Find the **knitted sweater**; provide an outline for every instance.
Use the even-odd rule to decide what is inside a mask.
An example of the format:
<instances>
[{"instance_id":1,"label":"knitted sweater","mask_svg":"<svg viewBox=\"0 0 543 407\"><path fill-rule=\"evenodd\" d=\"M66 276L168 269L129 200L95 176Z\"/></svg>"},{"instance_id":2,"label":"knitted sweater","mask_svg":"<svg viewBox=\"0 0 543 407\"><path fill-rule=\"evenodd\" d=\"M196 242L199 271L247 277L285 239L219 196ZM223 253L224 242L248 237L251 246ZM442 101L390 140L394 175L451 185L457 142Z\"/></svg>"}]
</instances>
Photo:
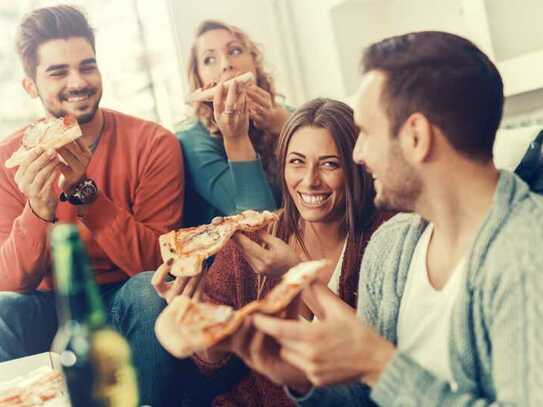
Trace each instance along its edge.
<instances>
[{"instance_id":1,"label":"knitted sweater","mask_svg":"<svg viewBox=\"0 0 543 407\"><path fill-rule=\"evenodd\" d=\"M315 390L302 399L297 400L300 405L369 405L369 397L382 406L467 406L506 405L543 406L543 348L541 341L543 334L543 252L540 245L543 241L543 198L529 191L528 187L519 177L502 170L492 204L481 226L468 258L465 286L454 306L449 343L449 355L454 382L448 383L438 378L402 352L398 352L385 369L379 381L371 391L364 385L338 386ZM399 215L380 227L367 248L362 267L364 271L360 278L358 310L361 318L388 340L397 343L397 324L400 304L412 255L427 222L417 215Z\"/></svg>"},{"instance_id":2,"label":"knitted sweater","mask_svg":"<svg viewBox=\"0 0 543 407\"><path fill-rule=\"evenodd\" d=\"M206 275L202 297L204 301L229 305L237 310L252 301L257 299L258 287L258 276L244 259L235 243L229 242L217 256ZM265 377L253 371L247 371L243 378L227 393L216 397L213 406L254 406L271 407L292 406L293 402L287 397L281 386L276 385ZM365 248L372 234L377 228L390 214L376 216L375 222L371 228L355 238L348 239L341 271L339 293L341 298L347 303L354 307L356 303L358 280L361 261ZM216 366L209 365L195 356L193 359L202 371L209 376L221 376ZM266 295L279 281L268 279L263 287L261 295ZM219 368L227 370L229 366Z\"/></svg>"},{"instance_id":3,"label":"knitted sweater","mask_svg":"<svg viewBox=\"0 0 543 407\"><path fill-rule=\"evenodd\" d=\"M177 141L169 131L157 124L108 109L101 109L104 116L104 125L99 142L85 173L96 182L99 192L97 200L89 206L84 216L77 216L76 208L66 202L58 203L56 215L60 221L75 223L88 253L96 279L100 285L123 281L140 272L154 269L162 262L157 237L170 230L180 226L183 210L182 203L184 192L183 158ZM53 287L48 232L51 225L34 215L25 195L20 191L14 179L18 168L6 169L3 164L21 144L25 129L21 129L0 143L0 291L29 292L35 290L50 291Z\"/></svg>"}]
</instances>

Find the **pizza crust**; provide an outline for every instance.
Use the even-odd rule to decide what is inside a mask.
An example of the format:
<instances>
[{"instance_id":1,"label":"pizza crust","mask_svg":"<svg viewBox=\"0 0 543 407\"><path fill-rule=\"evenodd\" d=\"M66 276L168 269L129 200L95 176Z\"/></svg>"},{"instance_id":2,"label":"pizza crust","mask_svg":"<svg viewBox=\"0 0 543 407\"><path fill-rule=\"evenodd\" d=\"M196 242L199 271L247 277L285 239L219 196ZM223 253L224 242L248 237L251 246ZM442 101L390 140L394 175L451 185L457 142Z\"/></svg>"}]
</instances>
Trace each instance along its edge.
<instances>
[{"instance_id":1,"label":"pizza crust","mask_svg":"<svg viewBox=\"0 0 543 407\"><path fill-rule=\"evenodd\" d=\"M212 101L217 90L217 86L204 90L198 89L189 95L188 95L186 99L186 103L200 102L207 101ZM227 86L235 80L239 83L246 83L250 81L255 81L255 78L252 72L247 72L234 78L228 80L223 83Z\"/></svg>"},{"instance_id":2,"label":"pizza crust","mask_svg":"<svg viewBox=\"0 0 543 407\"><path fill-rule=\"evenodd\" d=\"M271 290L264 298L252 302L236 311L231 306L198 302L186 296L178 296L170 303L157 319L155 329L159 342L173 355L180 358L189 356L196 352L202 351L216 345L236 332L241 326L245 318L256 313L271 315L276 315L285 309L301 292L305 288L318 279L319 272L329 263L325 260L304 262L290 269L283 277L280 283ZM172 325L172 317L175 323Z\"/></svg>"}]
</instances>

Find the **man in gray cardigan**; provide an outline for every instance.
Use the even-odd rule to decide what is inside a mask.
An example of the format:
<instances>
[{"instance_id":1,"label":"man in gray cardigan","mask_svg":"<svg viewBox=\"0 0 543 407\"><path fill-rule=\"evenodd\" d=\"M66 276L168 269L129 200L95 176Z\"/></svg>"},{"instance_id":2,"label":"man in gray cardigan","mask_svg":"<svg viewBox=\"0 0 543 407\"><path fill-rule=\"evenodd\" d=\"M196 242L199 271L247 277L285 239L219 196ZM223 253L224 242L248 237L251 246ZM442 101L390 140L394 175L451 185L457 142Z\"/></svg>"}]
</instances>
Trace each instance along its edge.
<instances>
[{"instance_id":1,"label":"man in gray cardigan","mask_svg":"<svg viewBox=\"0 0 543 407\"><path fill-rule=\"evenodd\" d=\"M294 399L301 405L367 405L373 402L384 406L543 405L543 233L543 200L515 175L495 168L491 157L494 138L503 112L503 84L496 67L474 44L456 35L438 32L419 32L387 39L368 47L363 58L363 75L354 119L361 131L354 152L355 160L373 173L376 192L375 203L381 208L414 213L395 216L375 233L364 255L359 284L358 318L323 286L315 285L306 292L306 301L319 320L311 324L259 316L253 322L259 332L241 354L252 367L296 391ZM262 333L273 336L281 346L279 351L262 340Z\"/></svg>"}]
</instances>

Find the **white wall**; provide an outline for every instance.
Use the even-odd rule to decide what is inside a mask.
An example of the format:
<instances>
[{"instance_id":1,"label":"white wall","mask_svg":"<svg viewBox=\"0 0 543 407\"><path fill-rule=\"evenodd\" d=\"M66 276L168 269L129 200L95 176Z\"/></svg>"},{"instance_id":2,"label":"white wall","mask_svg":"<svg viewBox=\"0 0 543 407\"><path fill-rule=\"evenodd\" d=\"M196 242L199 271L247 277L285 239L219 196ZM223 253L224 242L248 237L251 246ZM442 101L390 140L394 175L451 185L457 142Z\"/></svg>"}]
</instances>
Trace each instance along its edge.
<instances>
[{"instance_id":1,"label":"white wall","mask_svg":"<svg viewBox=\"0 0 543 407\"><path fill-rule=\"evenodd\" d=\"M509 18L515 21L515 15L530 16L530 11L511 9L510 0L169 0L178 26L178 37L180 45L180 55L187 56L196 25L205 18L218 18L238 25L263 45L267 64L274 74L279 90L286 95L291 104L296 105L315 97L322 96L349 101L357 88L360 76L358 70L359 59L363 48L373 42L389 36L422 30L442 30L462 35L472 40L493 58L495 53L502 55L511 55L536 48L543 42L536 34L543 30L535 26L531 32L524 25L519 32L526 43L516 51L512 48L516 37L511 30L523 24L509 21L507 35L498 30L496 23L502 24ZM538 88L538 80L543 82L543 75L538 74L539 67L531 63L518 64L515 60L513 64L500 65L509 97L506 104L506 115L510 117L536 111L543 106L543 101L539 101L542 92L529 87ZM543 0L523 0L523 5L531 6L531 13L543 7Z\"/></svg>"},{"instance_id":2,"label":"white wall","mask_svg":"<svg viewBox=\"0 0 543 407\"><path fill-rule=\"evenodd\" d=\"M321 96L341 99L346 95L342 78L341 65L342 61L339 54L329 14L329 10L334 2L323 0L300 0L286 1L286 3L292 16L291 38L299 51L301 78L305 85L305 99L310 99Z\"/></svg>"},{"instance_id":3,"label":"white wall","mask_svg":"<svg viewBox=\"0 0 543 407\"><path fill-rule=\"evenodd\" d=\"M541 19L543 15L543 1L539 0L522 0L517 7L509 0L484 0L488 14L489 28L493 39L494 53L497 61L500 61L516 57L525 53L543 49L543 24L541 24Z\"/></svg>"},{"instance_id":4,"label":"white wall","mask_svg":"<svg viewBox=\"0 0 543 407\"><path fill-rule=\"evenodd\" d=\"M351 94L356 91L360 77L358 67L361 51L367 46L384 38L413 31L428 30L443 30L455 33L466 33L466 27L458 0L442 0L438 1L420 0L375 0L373 1L348 1L337 5L330 10L331 19L342 63L341 63L344 85L347 94Z\"/></svg>"},{"instance_id":5,"label":"white wall","mask_svg":"<svg viewBox=\"0 0 543 407\"><path fill-rule=\"evenodd\" d=\"M297 42L297 47L300 53L302 76L305 84L307 98L322 96L348 100L358 87L359 75L358 66L361 53L364 47L383 38L416 30L424 30L439 29L459 33L466 31L459 0L353 0L349 1L333 0L285 0L293 16L292 39Z\"/></svg>"}]
</instances>

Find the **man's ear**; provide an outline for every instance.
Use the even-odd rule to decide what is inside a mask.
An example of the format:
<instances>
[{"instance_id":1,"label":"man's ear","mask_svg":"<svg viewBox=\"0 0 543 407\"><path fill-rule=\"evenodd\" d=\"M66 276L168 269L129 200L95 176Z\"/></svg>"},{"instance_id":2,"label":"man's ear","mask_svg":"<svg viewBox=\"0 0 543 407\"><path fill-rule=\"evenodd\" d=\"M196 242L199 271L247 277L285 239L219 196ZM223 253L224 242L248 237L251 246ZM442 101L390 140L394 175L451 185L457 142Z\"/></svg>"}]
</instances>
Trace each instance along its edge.
<instances>
[{"instance_id":1,"label":"man's ear","mask_svg":"<svg viewBox=\"0 0 543 407\"><path fill-rule=\"evenodd\" d=\"M408 117L400 130L399 136L401 145L406 158L414 164L426 161L430 156L434 142L434 130L428 119L422 113L413 113Z\"/></svg>"},{"instance_id":2,"label":"man's ear","mask_svg":"<svg viewBox=\"0 0 543 407\"><path fill-rule=\"evenodd\" d=\"M26 77L22 80L22 85L27 94L32 98L34 98L38 97L38 90L34 80L30 78Z\"/></svg>"}]
</instances>

